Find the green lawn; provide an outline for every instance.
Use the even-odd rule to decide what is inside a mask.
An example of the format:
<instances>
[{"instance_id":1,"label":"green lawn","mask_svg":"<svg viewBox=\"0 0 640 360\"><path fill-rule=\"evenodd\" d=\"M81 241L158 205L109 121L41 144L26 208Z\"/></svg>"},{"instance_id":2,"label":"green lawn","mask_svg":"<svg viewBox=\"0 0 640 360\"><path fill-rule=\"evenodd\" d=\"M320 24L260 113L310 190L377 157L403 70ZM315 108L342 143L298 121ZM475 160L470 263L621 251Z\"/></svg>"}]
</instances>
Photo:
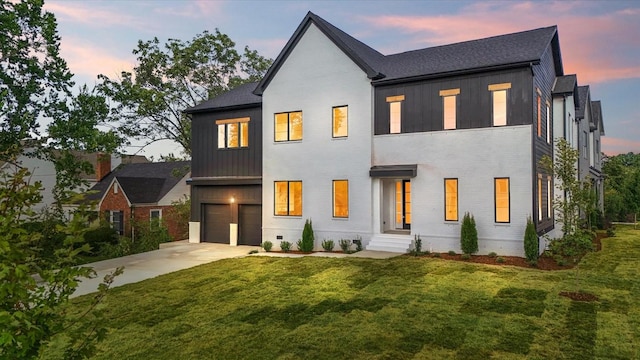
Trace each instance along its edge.
<instances>
[{"instance_id":1,"label":"green lawn","mask_svg":"<svg viewBox=\"0 0 640 360\"><path fill-rule=\"evenodd\" d=\"M537 270L464 263L430 258L399 257L387 260L318 258L310 257L300 259L257 257L220 261L114 289L106 303L109 333L101 348L99 359L579 359L640 359L640 230L618 229L617 236L603 240L603 251L586 255L580 266L581 289L598 295L599 302L574 302L557 294L562 291L575 291L574 270L548 272ZM88 297L76 299L76 306L82 306Z\"/></svg>"}]
</instances>

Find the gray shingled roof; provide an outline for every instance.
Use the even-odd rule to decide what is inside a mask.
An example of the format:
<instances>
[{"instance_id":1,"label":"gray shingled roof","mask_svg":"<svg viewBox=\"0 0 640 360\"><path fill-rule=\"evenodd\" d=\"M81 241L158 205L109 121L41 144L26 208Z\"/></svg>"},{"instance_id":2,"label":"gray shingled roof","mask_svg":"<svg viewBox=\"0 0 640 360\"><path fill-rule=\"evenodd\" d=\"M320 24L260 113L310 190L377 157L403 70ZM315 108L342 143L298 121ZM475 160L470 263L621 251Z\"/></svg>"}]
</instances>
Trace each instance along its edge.
<instances>
[{"instance_id":1,"label":"gray shingled roof","mask_svg":"<svg viewBox=\"0 0 640 360\"><path fill-rule=\"evenodd\" d=\"M590 101L590 89L588 85L584 86L578 86L578 98L576 109L576 118L581 119L585 118L585 113L587 101Z\"/></svg>"},{"instance_id":2,"label":"gray shingled roof","mask_svg":"<svg viewBox=\"0 0 640 360\"><path fill-rule=\"evenodd\" d=\"M196 113L215 109L226 108L250 105L257 105L261 104L261 97L254 94L253 93L258 83L254 82L241 85L214 98L206 101L196 106L184 110L184 113Z\"/></svg>"},{"instance_id":3,"label":"gray shingled roof","mask_svg":"<svg viewBox=\"0 0 640 360\"><path fill-rule=\"evenodd\" d=\"M574 73L570 75L556 77L556 79L552 93L555 94L567 94L575 92L577 87L577 77Z\"/></svg>"},{"instance_id":4,"label":"gray shingled roof","mask_svg":"<svg viewBox=\"0 0 640 360\"><path fill-rule=\"evenodd\" d=\"M177 162L136 163L121 165L99 182L94 185L90 190L87 200L92 201L97 201L101 199L112 182L114 178L116 178L122 190L132 203L153 203L157 202L171 190L182 178L190 168L190 161L179 161ZM176 177L176 173L183 175Z\"/></svg>"},{"instance_id":5,"label":"gray shingled roof","mask_svg":"<svg viewBox=\"0 0 640 360\"><path fill-rule=\"evenodd\" d=\"M605 135L603 124L601 101L597 100L599 101L592 101L591 103L593 118L593 122L595 126L595 128L599 130L601 135Z\"/></svg>"}]
</instances>

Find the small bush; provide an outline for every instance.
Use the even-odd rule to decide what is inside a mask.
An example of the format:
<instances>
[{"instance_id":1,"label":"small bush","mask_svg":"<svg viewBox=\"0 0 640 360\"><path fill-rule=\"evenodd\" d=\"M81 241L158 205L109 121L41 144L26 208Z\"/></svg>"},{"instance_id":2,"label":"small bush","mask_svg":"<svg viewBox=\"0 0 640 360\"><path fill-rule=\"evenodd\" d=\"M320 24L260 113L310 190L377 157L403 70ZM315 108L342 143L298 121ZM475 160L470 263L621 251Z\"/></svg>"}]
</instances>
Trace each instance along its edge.
<instances>
[{"instance_id":1,"label":"small bush","mask_svg":"<svg viewBox=\"0 0 640 360\"><path fill-rule=\"evenodd\" d=\"M419 234L418 235L414 235L414 249L413 253L415 256L419 256L422 252L422 241Z\"/></svg>"},{"instance_id":2,"label":"small bush","mask_svg":"<svg viewBox=\"0 0 640 360\"><path fill-rule=\"evenodd\" d=\"M354 243L356 244L356 252L362 251L363 250L362 239L359 235L357 235L353 242Z\"/></svg>"},{"instance_id":3,"label":"small bush","mask_svg":"<svg viewBox=\"0 0 640 360\"><path fill-rule=\"evenodd\" d=\"M504 263L506 260L502 257L497 257L496 260L497 263Z\"/></svg>"},{"instance_id":4,"label":"small bush","mask_svg":"<svg viewBox=\"0 0 640 360\"><path fill-rule=\"evenodd\" d=\"M466 212L463 218L463 222L461 228L461 247L462 251L466 254L473 254L478 252L478 237L475 220L473 216L470 213Z\"/></svg>"},{"instance_id":5,"label":"small bush","mask_svg":"<svg viewBox=\"0 0 640 360\"><path fill-rule=\"evenodd\" d=\"M441 254L436 252L436 253L433 254L433 257L438 258L442 257L441 256Z\"/></svg>"},{"instance_id":6,"label":"small bush","mask_svg":"<svg viewBox=\"0 0 640 360\"><path fill-rule=\"evenodd\" d=\"M119 239L118 232L110 226L110 224L104 222L100 224L100 226L86 231L84 234L84 239L91 247L91 251L93 254L97 254L101 252L101 250L106 244L113 245L117 244Z\"/></svg>"},{"instance_id":7,"label":"small bush","mask_svg":"<svg viewBox=\"0 0 640 360\"><path fill-rule=\"evenodd\" d=\"M252 250L248 253L251 254L255 254L259 253L259 251L254 249L255 250Z\"/></svg>"},{"instance_id":8,"label":"small bush","mask_svg":"<svg viewBox=\"0 0 640 360\"><path fill-rule=\"evenodd\" d=\"M339 245L343 252L345 253L349 253L352 242L351 240L347 239L342 239L339 241Z\"/></svg>"},{"instance_id":9,"label":"small bush","mask_svg":"<svg viewBox=\"0 0 640 360\"><path fill-rule=\"evenodd\" d=\"M461 254L461 259L464 260L468 260L472 257L471 256L470 254L463 254L462 256Z\"/></svg>"},{"instance_id":10,"label":"small bush","mask_svg":"<svg viewBox=\"0 0 640 360\"><path fill-rule=\"evenodd\" d=\"M307 219L304 226L303 230L302 237L298 244L299 250L305 252L312 252L314 248L315 238L311 220Z\"/></svg>"},{"instance_id":11,"label":"small bush","mask_svg":"<svg viewBox=\"0 0 640 360\"><path fill-rule=\"evenodd\" d=\"M328 252L333 251L335 245L333 240L326 240L326 239L322 241L322 245L321 243L323 249Z\"/></svg>"},{"instance_id":12,"label":"small bush","mask_svg":"<svg viewBox=\"0 0 640 360\"><path fill-rule=\"evenodd\" d=\"M273 244L272 242L267 240L268 241L263 241L262 246L262 247L266 252L270 252L273 246Z\"/></svg>"},{"instance_id":13,"label":"small bush","mask_svg":"<svg viewBox=\"0 0 640 360\"><path fill-rule=\"evenodd\" d=\"M448 251L448 254L452 256L455 256L456 254L456 252L452 250Z\"/></svg>"},{"instance_id":14,"label":"small bush","mask_svg":"<svg viewBox=\"0 0 640 360\"><path fill-rule=\"evenodd\" d=\"M606 231L607 236L610 237L615 237L615 229L613 227L609 227Z\"/></svg>"},{"instance_id":15,"label":"small bush","mask_svg":"<svg viewBox=\"0 0 640 360\"><path fill-rule=\"evenodd\" d=\"M524 244L525 256L528 262L533 262L537 260L539 253L539 241L538 236L536 232L534 224L531 218L532 217L528 217L525 231L524 240Z\"/></svg>"},{"instance_id":16,"label":"small bush","mask_svg":"<svg viewBox=\"0 0 640 360\"><path fill-rule=\"evenodd\" d=\"M488 255L488 256L493 258L497 257L497 253L495 252L490 252Z\"/></svg>"},{"instance_id":17,"label":"small bush","mask_svg":"<svg viewBox=\"0 0 640 360\"><path fill-rule=\"evenodd\" d=\"M290 251L291 249L292 243L291 243L287 241L283 241L280 243L280 247L282 251L286 253Z\"/></svg>"}]
</instances>

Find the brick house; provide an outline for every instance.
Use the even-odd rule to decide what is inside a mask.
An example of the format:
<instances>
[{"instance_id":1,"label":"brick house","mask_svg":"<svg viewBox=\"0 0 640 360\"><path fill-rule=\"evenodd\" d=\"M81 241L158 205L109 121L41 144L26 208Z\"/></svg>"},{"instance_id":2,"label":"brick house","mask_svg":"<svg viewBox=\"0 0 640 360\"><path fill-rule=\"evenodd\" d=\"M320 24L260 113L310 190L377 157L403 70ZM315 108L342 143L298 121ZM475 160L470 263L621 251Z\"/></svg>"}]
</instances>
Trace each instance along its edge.
<instances>
[{"instance_id":1,"label":"brick house","mask_svg":"<svg viewBox=\"0 0 640 360\"><path fill-rule=\"evenodd\" d=\"M87 199L96 202L99 213L117 229L120 235L135 238L136 234L135 224L156 219L168 228L169 234L173 240L180 240L186 238L187 224L179 224L171 215L174 210L172 203L179 200L188 198L190 191L186 181L190 176L190 161L180 162L146 163L129 164L119 167L110 173L92 187Z\"/></svg>"}]
</instances>

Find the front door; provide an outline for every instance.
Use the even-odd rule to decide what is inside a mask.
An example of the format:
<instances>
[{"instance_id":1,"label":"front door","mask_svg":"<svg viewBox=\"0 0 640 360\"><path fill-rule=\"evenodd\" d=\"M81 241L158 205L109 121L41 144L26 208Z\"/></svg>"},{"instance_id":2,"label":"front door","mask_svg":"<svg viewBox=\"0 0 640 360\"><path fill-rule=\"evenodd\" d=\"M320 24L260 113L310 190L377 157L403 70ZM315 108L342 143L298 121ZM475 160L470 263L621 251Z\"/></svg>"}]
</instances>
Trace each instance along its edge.
<instances>
[{"instance_id":1,"label":"front door","mask_svg":"<svg viewBox=\"0 0 640 360\"><path fill-rule=\"evenodd\" d=\"M410 229L411 221L411 184L410 180L396 180L395 185L395 217L396 229Z\"/></svg>"}]
</instances>

